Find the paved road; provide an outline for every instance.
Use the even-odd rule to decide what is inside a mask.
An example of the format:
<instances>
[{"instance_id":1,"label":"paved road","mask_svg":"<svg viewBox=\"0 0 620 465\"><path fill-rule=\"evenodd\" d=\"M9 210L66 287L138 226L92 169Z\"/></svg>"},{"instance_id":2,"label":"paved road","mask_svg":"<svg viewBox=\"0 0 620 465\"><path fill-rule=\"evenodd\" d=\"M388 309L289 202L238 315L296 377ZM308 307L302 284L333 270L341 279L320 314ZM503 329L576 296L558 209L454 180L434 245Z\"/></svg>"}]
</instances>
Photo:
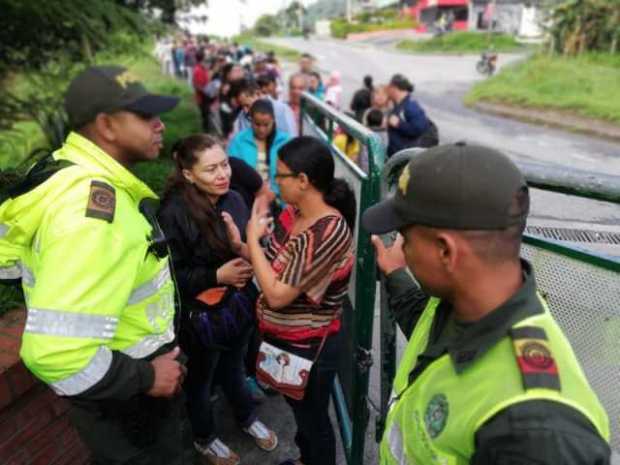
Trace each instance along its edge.
<instances>
[{"instance_id":1,"label":"paved road","mask_svg":"<svg viewBox=\"0 0 620 465\"><path fill-rule=\"evenodd\" d=\"M474 141L498 148L517 160L538 162L557 166L559 170L566 167L609 174L620 174L620 144L549 128L478 113L465 107L461 100L471 86L482 79L474 70L478 56L440 55L410 55L372 45L322 39L306 40L293 38L273 39L275 43L311 53L318 58L318 67L324 71L339 70L343 75L344 97L343 102L348 103L354 91L360 87L363 75L371 74L377 83L387 82L392 74L400 72L409 77L416 86L416 96L439 127L442 141L447 142L461 140ZM612 226L617 231L620 224L620 210L616 205L571 198L557 194L534 192L532 222L543 226L548 220L556 226L590 229L600 229L598 225ZM524 58L520 55L500 54L499 67L508 65Z\"/></svg>"}]
</instances>

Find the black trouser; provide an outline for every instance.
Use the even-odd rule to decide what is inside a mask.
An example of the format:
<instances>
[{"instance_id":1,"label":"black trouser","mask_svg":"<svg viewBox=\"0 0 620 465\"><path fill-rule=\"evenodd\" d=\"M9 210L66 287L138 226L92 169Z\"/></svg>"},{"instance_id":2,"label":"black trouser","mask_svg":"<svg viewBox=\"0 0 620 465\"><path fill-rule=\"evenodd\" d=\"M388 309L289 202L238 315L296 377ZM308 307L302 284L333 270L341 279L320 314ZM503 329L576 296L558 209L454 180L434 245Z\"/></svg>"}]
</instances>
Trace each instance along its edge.
<instances>
[{"instance_id":1,"label":"black trouser","mask_svg":"<svg viewBox=\"0 0 620 465\"><path fill-rule=\"evenodd\" d=\"M339 334L328 336L321 353L311 370L305 393L304 399L300 401L285 397L287 403L291 406L296 421L297 429L295 441L300 451L300 461L305 465L336 465L336 442L334 432L329 415L329 402L334 379L337 370L340 340ZM301 349L276 341L268 341L290 352L310 360L314 359L320 341L315 341L311 348Z\"/></svg>"},{"instance_id":2,"label":"black trouser","mask_svg":"<svg viewBox=\"0 0 620 465\"><path fill-rule=\"evenodd\" d=\"M180 395L170 399L154 398L144 395L139 395L127 401L85 401L73 402L69 415L80 436L92 453L93 465L183 465L183 434L181 425L185 407L184 396Z\"/></svg>"},{"instance_id":3,"label":"black trouser","mask_svg":"<svg viewBox=\"0 0 620 465\"><path fill-rule=\"evenodd\" d=\"M237 422L243 427L249 427L256 418L255 407L245 383L244 361L246 337L242 338L229 350L223 350L200 348L195 347L189 352L188 371L184 386L187 397L188 414L195 439L203 443L209 442L217 436L212 403L210 399L215 385L221 385L225 394L233 408Z\"/></svg>"}]
</instances>

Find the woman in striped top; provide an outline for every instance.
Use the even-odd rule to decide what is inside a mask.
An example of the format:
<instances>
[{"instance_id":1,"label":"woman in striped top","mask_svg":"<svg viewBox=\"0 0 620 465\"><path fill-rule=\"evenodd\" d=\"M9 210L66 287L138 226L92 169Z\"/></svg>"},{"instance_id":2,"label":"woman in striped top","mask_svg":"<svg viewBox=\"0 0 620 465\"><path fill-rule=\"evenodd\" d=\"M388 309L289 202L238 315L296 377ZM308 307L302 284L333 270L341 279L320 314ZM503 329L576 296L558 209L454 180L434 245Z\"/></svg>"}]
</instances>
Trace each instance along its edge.
<instances>
[{"instance_id":1,"label":"woman in striped top","mask_svg":"<svg viewBox=\"0 0 620 465\"><path fill-rule=\"evenodd\" d=\"M354 195L345 181L334 177L334 162L329 148L316 138L298 137L285 144L278 153L276 179L283 199L288 205L276 223L274 231L268 236L268 245L264 251L259 242L262 237L267 235L271 221L259 203L255 203L252 216L247 228L247 244L256 278L262 290L257 305L259 327L266 341L280 348L313 361L325 336L325 343L311 370L303 400L286 399L293 411L297 425L296 443L300 451L300 459L283 462L288 465L335 465L335 437L328 413L329 397L338 362L340 319L354 260L352 229L354 225L356 205Z\"/></svg>"}]
</instances>

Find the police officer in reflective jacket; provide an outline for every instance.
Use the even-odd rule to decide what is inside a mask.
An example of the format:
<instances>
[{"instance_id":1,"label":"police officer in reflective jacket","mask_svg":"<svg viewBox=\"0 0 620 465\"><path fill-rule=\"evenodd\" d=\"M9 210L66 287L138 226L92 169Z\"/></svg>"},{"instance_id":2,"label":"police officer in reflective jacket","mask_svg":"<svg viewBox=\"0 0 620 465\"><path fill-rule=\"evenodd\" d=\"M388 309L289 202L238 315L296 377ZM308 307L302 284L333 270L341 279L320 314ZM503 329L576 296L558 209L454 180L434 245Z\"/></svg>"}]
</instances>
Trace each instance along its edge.
<instances>
[{"instance_id":1,"label":"police officer in reflective jacket","mask_svg":"<svg viewBox=\"0 0 620 465\"><path fill-rule=\"evenodd\" d=\"M375 235L397 230L401 235L390 249L377 237L373 237L379 266L387 276L388 302L409 342L401 360L393 386L384 435L380 447L381 464L520 465L605 465L610 461L608 417L587 380L570 345L537 289L531 264L519 258L521 239L529 209L528 189L520 171L506 156L490 148L459 143L431 148L410 161L401 174L394 197L367 209L362 219L364 227ZM407 265L417 280L417 284L405 270Z\"/></svg>"},{"instance_id":2,"label":"police officer in reflective jacket","mask_svg":"<svg viewBox=\"0 0 620 465\"><path fill-rule=\"evenodd\" d=\"M0 279L21 280L26 300L28 315L21 348L21 357L31 372L71 403L71 417L82 438L89 447L97 464L172 464L180 462L182 454L180 419L183 408L180 393L184 372L175 343L174 324L174 287L162 238L149 215L147 205L157 196L129 170L134 163L156 159L162 147L163 124L158 115L171 109L177 104L178 98L151 94L127 69L115 66L97 66L86 69L71 82L65 97L65 108L73 129L60 149L34 166L24 181L10 190L7 198L0 206Z\"/></svg>"}]
</instances>

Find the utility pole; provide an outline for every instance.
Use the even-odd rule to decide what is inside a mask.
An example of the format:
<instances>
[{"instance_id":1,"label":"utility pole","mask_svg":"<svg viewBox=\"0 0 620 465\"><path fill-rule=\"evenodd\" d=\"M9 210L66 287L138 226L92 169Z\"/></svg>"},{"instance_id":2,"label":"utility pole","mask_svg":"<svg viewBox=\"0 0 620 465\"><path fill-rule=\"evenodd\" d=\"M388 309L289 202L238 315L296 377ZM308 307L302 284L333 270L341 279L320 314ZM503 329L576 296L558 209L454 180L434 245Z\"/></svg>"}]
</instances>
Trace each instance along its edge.
<instances>
[{"instance_id":1,"label":"utility pole","mask_svg":"<svg viewBox=\"0 0 620 465\"><path fill-rule=\"evenodd\" d=\"M352 8L351 1L353 0L346 0L346 18L348 23L352 22Z\"/></svg>"}]
</instances>

